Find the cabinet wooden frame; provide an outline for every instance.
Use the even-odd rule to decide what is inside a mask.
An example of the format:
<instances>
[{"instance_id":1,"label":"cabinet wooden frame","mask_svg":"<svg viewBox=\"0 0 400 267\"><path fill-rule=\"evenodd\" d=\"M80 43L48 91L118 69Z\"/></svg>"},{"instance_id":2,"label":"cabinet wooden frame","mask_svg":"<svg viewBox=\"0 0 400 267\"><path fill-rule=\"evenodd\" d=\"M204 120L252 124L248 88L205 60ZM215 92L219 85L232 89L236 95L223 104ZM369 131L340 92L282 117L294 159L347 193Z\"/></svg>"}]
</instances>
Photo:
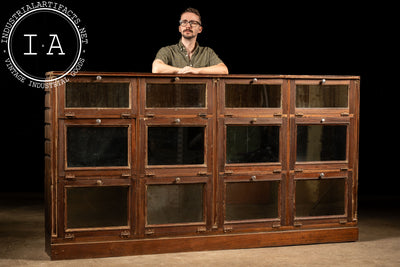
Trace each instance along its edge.
<instances>
[{"instance_id":1,"label":"cabinet wooden frame","mask_svg":"<svg viewBox=\"0 0 400 267\"><path fill-rule=\"evenodd\" d=\"M45 90L45 147L46 249L53 259L84 258L204 250L351 241L358 239L357 215L359 120L360 85L358 76L290 75L174 75L166 74L81 72L67 79L77 85L107 83L99 91L112 90L108 83L125 83L117 90L123 90L123 101L98 102L101 107L81 107L77 104L66 105L66 84L60 83L54 87L52 82ZM67 131L71 127L121 127L126 129L127 157L114 166L67 164ZM110 196L114 190L126 193L127 223L97 225L82 228L77 221L68 222L68 194L77 194L87 188L88 192L97 196L102 192ZM202 132L204 161L193 164L171 161L158 165L157 160L149 164L148 132L151 128L155 137L163 134L161 127L169 128L172 137L176 127L191 128L195 133ZM303 161L296 159L298 126L341 126L340 133L346 136L339 160L329 160ZM239 159L227 160L227 131L228 127L240 137L244 128L249 128L249 136L275 137L278 128L279 142L274 149L279 150L279 155L251 161ZM174 209L188 210L192 205L199 211L201 198L201 220L199 214L186 220L177 215L175 221L156 217L157 199L148 199L149 195L159 192L163 194L177 191L181 195L196 193L198 199L191 204L180 202ZM297 199L304 204L302 213L296 214L296 195L309 193L306 189L296 192L299 185L305 189L308 185L323 189L329 187L343 195L337 205L339 211L314 213L307 213L314 198L307 202L301 198ZM314 107L315 103L303 105L308 107L296 107L296 86L303 86L305 92L319 92L325 87L341 93L347 87L347 107L343 103L343 98L329 107ZM186 88L193 88L195 97L188 96L195 105L182 105L171 100L172 106L155 101L148 107L146 103L147 84L155 84L153 94L165 89L183 93ZM239 92L246 100L237 102L232 94L231 104L226 106L226 87ZM230 198L247 190L255 190L261 202L245 198ZM235 204L263 205L266 210L256 209L254 213L245 213ZM253 102L261 91L265 95L269 88L274 102ZM49 79L56 77L62 73L53 72L48 74ZM252 88L253 95L246 98L247 88ZM262 147L256 143L248 143L255 147ZM280 105L276 104L280 91ZM149 202L152 214L149 220ZM270 204L277 209L268 210ZM226 209L229 197L230 210ZM126 87L130 93L127 101ZM233 154L241 153L239 147ZM167 88L178 83L179 87ZM316 103L332 103L324 100ZM261 132L264 126L268 134ZM93 87L86 86L84 92ZM259 134L250 134L254 130Z\"/></svg>"}]
</instances>

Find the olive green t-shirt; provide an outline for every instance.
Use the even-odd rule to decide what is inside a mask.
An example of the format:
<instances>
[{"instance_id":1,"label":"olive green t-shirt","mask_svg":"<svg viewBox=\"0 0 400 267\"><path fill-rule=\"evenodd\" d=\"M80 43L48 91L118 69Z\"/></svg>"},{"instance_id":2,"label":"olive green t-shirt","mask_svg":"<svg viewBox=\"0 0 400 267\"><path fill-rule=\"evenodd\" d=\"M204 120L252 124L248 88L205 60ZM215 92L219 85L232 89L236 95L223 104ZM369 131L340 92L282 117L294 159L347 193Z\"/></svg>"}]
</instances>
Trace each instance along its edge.
<instances>
[{"instance_id":1,"label":"olive green t-shirt","mask_svg":"<svg viewBox=\"0 0 400 267\"><path fill-rule=\"evenodd\" d=\"M211 48L207 47L200 47L196 42L196 47L190 59L186 50L181 41L178 44L162 47L158 52L155 59L161 59L164 63L175 67L182 68L186 66L190 66L196 68L213 66L223 62Z\"/></svg>"}]
</instances>

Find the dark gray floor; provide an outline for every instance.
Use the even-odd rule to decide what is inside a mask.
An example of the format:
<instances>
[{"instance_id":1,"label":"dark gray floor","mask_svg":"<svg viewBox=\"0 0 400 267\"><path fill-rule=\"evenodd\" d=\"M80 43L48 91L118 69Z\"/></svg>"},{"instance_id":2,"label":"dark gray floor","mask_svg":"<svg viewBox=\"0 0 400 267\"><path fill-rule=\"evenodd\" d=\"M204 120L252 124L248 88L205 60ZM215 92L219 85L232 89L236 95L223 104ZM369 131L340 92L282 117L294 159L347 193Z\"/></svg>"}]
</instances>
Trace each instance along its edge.
<instances>
[{"instance_id":1,"label":"dark gray floor","mask_svg":"<svg viewBox=\"0 0 400 267\"><path fill-rule=\"evenodd\" d=\"M227 250L204 252L178 253L151 255L96 259L60 261L50 261L44 250L44 219L43 202L37 194L1 194L0 199L0 266L94 266L98 267L103 266L231 266L360 266L400 266L400 199L380 197L360 199L359 216L360 240L356 242L329 244L251 249ZM392 203L388 206L381 205L382 203Z\"/></svg>"}]
</instances>

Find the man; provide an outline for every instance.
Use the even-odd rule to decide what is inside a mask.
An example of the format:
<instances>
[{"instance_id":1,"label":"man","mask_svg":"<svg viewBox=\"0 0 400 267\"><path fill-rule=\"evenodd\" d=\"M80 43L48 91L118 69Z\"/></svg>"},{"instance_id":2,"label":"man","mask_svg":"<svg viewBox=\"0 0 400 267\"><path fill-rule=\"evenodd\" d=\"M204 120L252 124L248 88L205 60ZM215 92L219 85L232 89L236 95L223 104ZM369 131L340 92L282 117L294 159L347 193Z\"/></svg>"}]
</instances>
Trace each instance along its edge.
<instances>
[{"instance_id":1,"label":"man","mask_svg":"<svg viewBox=\"0 0 400 267\"><path fill-rule=\"evenodd\" d=\"M198 34L202 32L201 17L199 11L193 8L187 8L181 15L179 30L179 32L183 35L178 44L164 47L159 50L153 63L152 68L153 73L189 74L228 74L228 68L210 47L202 47L196 42Z\"/></svg>"}]
</instances>

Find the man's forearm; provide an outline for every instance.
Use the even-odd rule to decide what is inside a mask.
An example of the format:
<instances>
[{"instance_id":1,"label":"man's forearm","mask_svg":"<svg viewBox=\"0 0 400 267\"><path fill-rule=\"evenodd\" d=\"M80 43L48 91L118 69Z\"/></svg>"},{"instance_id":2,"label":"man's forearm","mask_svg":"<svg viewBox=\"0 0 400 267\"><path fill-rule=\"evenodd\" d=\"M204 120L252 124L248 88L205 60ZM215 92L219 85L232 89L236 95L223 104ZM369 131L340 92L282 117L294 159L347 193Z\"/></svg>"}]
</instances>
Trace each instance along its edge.
<instances>
[{"instance_id":1,"label":"man's forearm","mask_svg":"<svg viewBox=\"0 0 400 267\"><path fill-rule=\"evenodd\" d=\"M175 74L179 72L180 68L174 67L166 64L162 61L158 59L155 59L152 65L152 72L155 73L164 73Z\"/></svg>"},{"instance_id":2,"label":"man's forearm","mask_svg":"<svg viewBox=\"0 0 400 267\"><path fill-rule=\"evenodd\" d=\"M224 63L221 63L213 66L200 68L197 68L198 72L198 74L229 74L229 73L228 69Z\"/></svg>"}]
</instances>

